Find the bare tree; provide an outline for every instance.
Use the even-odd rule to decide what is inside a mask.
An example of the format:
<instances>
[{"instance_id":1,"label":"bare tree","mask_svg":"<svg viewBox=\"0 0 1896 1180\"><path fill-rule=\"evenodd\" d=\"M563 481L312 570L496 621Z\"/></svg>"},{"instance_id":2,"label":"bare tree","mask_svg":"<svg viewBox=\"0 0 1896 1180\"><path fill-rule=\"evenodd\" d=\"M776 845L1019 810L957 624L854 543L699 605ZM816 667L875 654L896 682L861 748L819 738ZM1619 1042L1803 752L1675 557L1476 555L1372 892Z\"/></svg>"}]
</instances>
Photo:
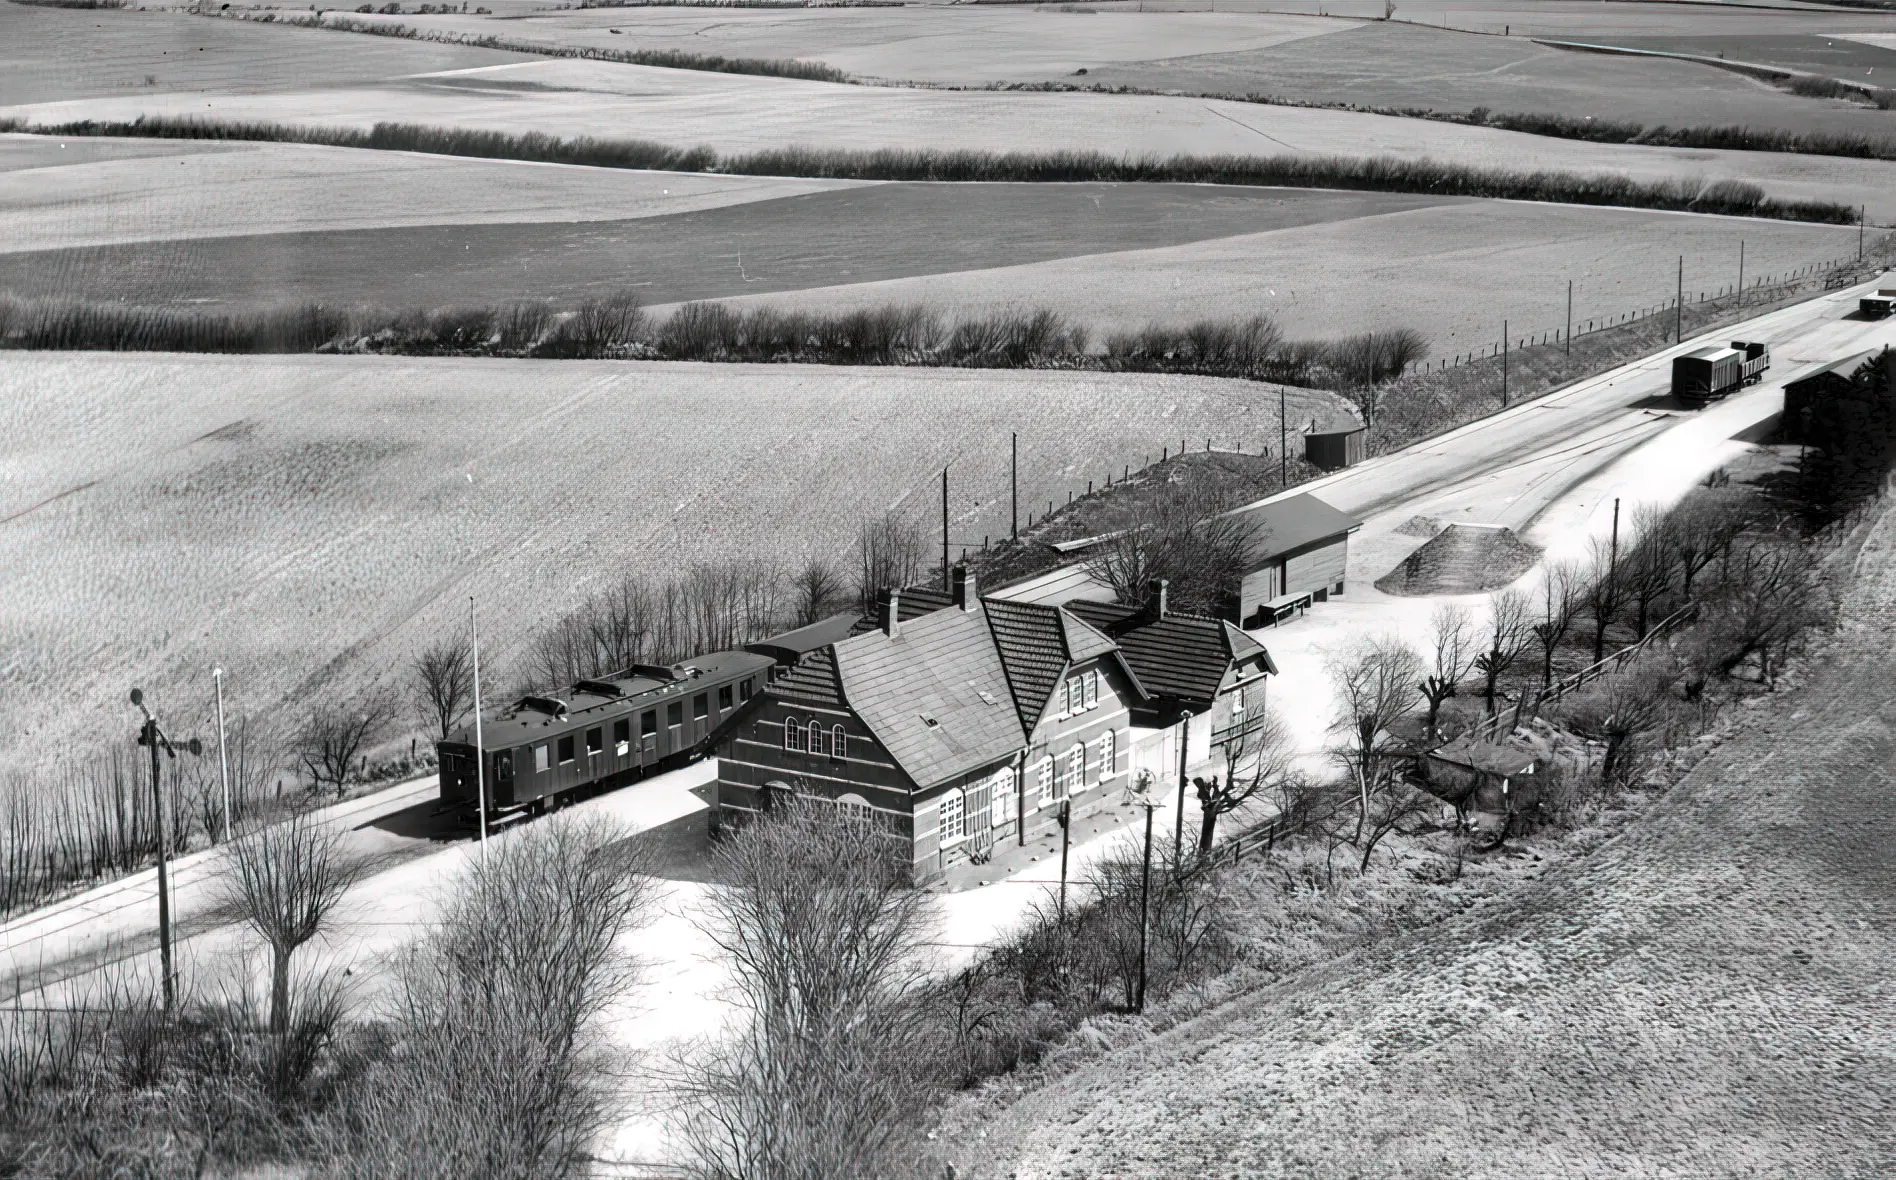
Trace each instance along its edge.
<instances>
[{"instance_id":1,"label":"bare tree","mask_svg":"<svg viewBox=\"0 0 1896 1180\"><path fill-rule=\"evenodd\" d=\"M1210 495L1160 495L1137 503L1129 519L1106 540L1087 551L1086 568L1092 576L1112 589L1120 603L1145 604L1156 582L1168 583L1168 608L1184 613L1215 614L1236 593L1246 570L1255 539L1255 529L1237 518L1220 514L1226 505Z\"/></svg>"},{"instance_id":2,"label":"bare tree","mask_svg":"<svg viewBox=\"0 0 1896 1180\"><path fill-rule=\"evenodd\" d=\"M1596 537L1590 542L1590 564L1584 579L1583 599L1593 618L1593 662L1597 663L1604 658L1605 635L1608 628L1624 607L1628 597L1626 585L1620 575L1618 554L1609 542Z\"/></svg>"},{"instance_id":3,"label":"bare tree","mask_svg":"<svg viewBox=\"0 0 1896 1180\"><path fill-rule=\"evenodd\" d=\"M396 710L395 698L386 688L375 688L351 700L320 703L313 708L300 728L294 743L295 755L309 774L313 791L320 791L326 786L333 787L338 798L342 797L359 755L385 733Z\"/></svg>"},{"instance_id":4,"label":"bare tree","mask_svg":"<svg viewBox=\"0 0 1896 1180\"><path fill-rule=\"evenodd\" d=\"M1771 539L1737 545L1731 562L1707 597L1709 609L1700 621L1709 631L1708 641L1717 650L1716 670L1727 677L1754 655L1758 660L1760 680L1772 684L1776 668L1795 637L1826 614L1828 602L1807 550L1791 541Z\"/></svg>"},{"instance_id":5,"label":"bare tree","mask_svg":"<svg viewBox=\"0 0 1896 1180\"><path fill-rule=\"evenodd\" d=\"M353 1176L479 1176L520 1180L587 1175L593 1141L613 1108L609 1082L615 1072L597 1032L601 1014L638 983L638 963L624 949L625 936L652 918L657 909L642 848L609 823L561 816L491 841L485 857L471 860L444 893L438 927L398 961L391 1005L397 1051L360 1098L359 1138L347 1155Z\"/></svg>"},{"instance_id":6,"label":"bare tree","mask_svg":"<svg viewBox=\"0 0 1896 1180\"><path fill-rule=\"evenodd\" d=\"M1564 563L1548 563L1543 572L1539 621L1532 624L1532 633L1542 649L1542 688L1551 685L1553 657L1560 644L1570 631L1584 601L1582 579L1573 565Z\"/></svg>"},{"instance_id":7,"label":"bare tree","mask_svg":"<svg viewBox=\"0 0 1896 1180\"><path fill-rule=\"evenodd\" d=\"M1601 767L1601 783L1610 789L1622 785L1633 744L1640 736L1654 728L1666 715L1665 684L1660 678L1636 666L1628 671L1606 677L1592 685L1564 709L1565 722L1581 735L1603 741L1606 746Z\"/></svg>"},{"instance_id":8,"label":"bare tree","mask_svg":"<svg viewBox=\"0 0 1896 1180\"><path fill-rule=\"evenodd\" d=\"M412 659L410 670L410 689L414 707L443 741L447 740L456 724L466 713L472 701L472 670L471 649L465 637L458 636L438 640L424 648Z\"/></svg>"},{"instance_id":9,"label":"bare tree","mask_svg":"<svg viewBox=\"0 0 1896 1180\"><path fill-rule=\"evenodd\" d=\"M1695 489L1671 513L1667 536L1674 560L1682 572L1684 593L1690 599L1696 576L1751 524L1751 512L1739 495Z\"/></svg>"},{"instance_id":10,"label":"bare tree","mask_svg":"<svg viewBox=\"0 0 1896 1180\"><path fill-rule=\"evenodd\" d=\"M225 900L269 945L272 957L269 1031L280 1036L288 1029L291 998L291 969L294 953L322 931L343 895L363 876L364 864L346 850L347 829L325 822L310 812L298 812L279 822L256 827L226 846L222 872Z\"/></svg>"},{"instance_id":11,"label":"bare tree","mask_svg":"<svg viewBox=\"0 0 1896 1180\"><path fill-rule=\"evenodd\" d=\"M1425 734L1428 741L1440 741L1439 718L1443 702L1457 695L1460 682L1473 671L1480 655L1471 613L1466 606L1456 603L1443 603L1432 613L1430 645L1425 675L1417 687L1427 703Z\"/></svg>"},{"instance_id":12,"label":"bare tree","mask_svg":"<svg viewBox=\"0 0 1896 1180\"><path fill-rule=\"evenodd\" d=\"M1289 769L1293 754L1291 732L1280 715L1267 709L1250 718L1219 748L1224 760L1224 775L1192 779L1203 811L1198 847L1200 854L1211 851L1219 818L1240 808L1275 785Z\"/></svg>"},{"instance_id":13,"label":"bare tree","mask_svg":"<svg viewBox=\"0 0 1896 1180\"><path fill-rule=\"evenodd\" d=\"M1348 770L1357 791L1359 808L1354 843L1359 843L1371 824L1372 797L1388 794L1395 785L1396 759L1388 738L1388 730L1409 711L1411 695L1422 674L1422 661L1412 649L1393 637L1360 638L1347 646L1330 664L1329 671L1337 699L1337 713L1331 727L1344 735L1344 743L1338 750L1338 758Z\"/></svg>"},{"instance_id":14,"label":"bare tree","mask_svg":"<svg viewBox=\"0 0 1896 1180\"><path fill-rule=\"evenodd\" d=\"M892 511L861 525L858 538L858 579L856 588L859 608L865 612L873 611L877 593L885 589L906 587L917 583L926 564L926 547L922 526L914 520Z\"/></svg>"},{"instance_id":15,"label":"bare tree","mask_svg":"<svg viewBox=\"0 0 1896 1180\"><path fill-rule=\"evenodd\" d=\"M792 579L794 599L794 620L797 627L810 625L840 610L847 602L847 587L844 579L827 560L815 555L807 557Z\"/></svg>"},{"instance_id":16,"label":"bare tree","mask_svg":"<svg viewBox=\"0 0 1896 1180\"><path fill-rule=\"evenodd\" d=\"M1666 513L1655 505L1643 504L1635 509L1631 520L1635 541L1620 562L1620 577L1626 593L1636 610L1636 640L1643 640L1648 628L1652 606L1671 590L1675 566L1670 530L1672 526Z\"/></svg>"},{"instance_id":17,"label":"bare tree","mask_svg":"<svg viewBox=\"0 0 1896 1180\"><path fill-rule=\"evenodd\" d=\"M1484 649L1474 658L1473 667L1483 675L1483 692L1486 715L1494 715L1498 681L1519 659L1532 641L1533 632L1530 626L1530 605L1524 594L1514 589L1502 589L1489 597L1489 621Z\"/></svg>"},{"instance_id":18,"label":"bare tree","mask_svg":"<svg viewBox=\"0 0 1896 1180\"><path fill-rule=\"evenodd\" d=\"M888 1156L924 1109L939 1055L923 1047L926 1023L920 1001L926 978L922 954L932 902L909 883L910 869L876 823L824 805L795 801L736 831L714 855L724 888L709 897L710 934L728 958L746 1021L738 1035L700 1046L684 1067L687 1142L704 1174L739 1180L886 1174Z\"/></svg>"}]
</instances>

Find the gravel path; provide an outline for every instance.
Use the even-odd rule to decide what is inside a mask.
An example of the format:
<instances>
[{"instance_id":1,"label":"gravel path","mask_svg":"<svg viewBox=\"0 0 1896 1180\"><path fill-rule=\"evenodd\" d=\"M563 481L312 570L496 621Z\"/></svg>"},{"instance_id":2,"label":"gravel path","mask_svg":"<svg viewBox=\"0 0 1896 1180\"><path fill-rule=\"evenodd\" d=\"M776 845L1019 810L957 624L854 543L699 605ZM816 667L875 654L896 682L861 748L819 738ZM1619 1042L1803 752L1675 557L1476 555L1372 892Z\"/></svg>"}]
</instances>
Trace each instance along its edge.
<instances>
[{"instance_id":1,"label":"gravel path","mask_svg":"<svg viewBox=\"0 0 1896 1180\"><path fill-rule=\"evenodd\" d=\"M1142 1045L1101 1059L1018 1103L990 1126L973 1174L998 1176L1647 1177L1752 1176L1861 1177L1896 1175L1896 1018L1888 966L1896 957L1896 799L1889 787L1896 751L1896 657L1888 640L1896 620L1896 512L1886 512L1862 548L1843 626L1801 690L1752 708L1750 721L1616 838L1491 907L1247 996Z\"/></svg>"}]
</instances>

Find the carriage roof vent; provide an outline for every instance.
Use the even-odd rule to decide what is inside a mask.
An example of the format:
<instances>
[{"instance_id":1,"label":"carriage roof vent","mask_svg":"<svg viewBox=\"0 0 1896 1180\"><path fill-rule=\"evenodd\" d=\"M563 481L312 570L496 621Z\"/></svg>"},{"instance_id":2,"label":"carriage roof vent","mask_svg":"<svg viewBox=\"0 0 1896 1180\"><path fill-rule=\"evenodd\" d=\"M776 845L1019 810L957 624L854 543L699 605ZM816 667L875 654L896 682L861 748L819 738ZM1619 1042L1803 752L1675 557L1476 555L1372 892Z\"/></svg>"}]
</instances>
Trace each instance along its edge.
<instances>
[{"instance_id":1,"label":"carriage roof vent","mask_svg":"<svg viewBox=\"0 0 1896 1180\"><path fill-rule=\"evenodd\" d=\"M624 696L623 692L616 683L607 680L585 679L577 682L574 686L574 691L614 698Z\"/></svg>"},{"instance_id":2,"label":"carriage roof vent","mask_svg":"<svg viewBox=\"0 0 1896 1180\"><path fill-rule=\"evenodd\" d=\"M553 717L563 716L569 711L566 702L557 698L529 695L519 699L516 709L531 710Z\"/></svg>"}]
</instances>

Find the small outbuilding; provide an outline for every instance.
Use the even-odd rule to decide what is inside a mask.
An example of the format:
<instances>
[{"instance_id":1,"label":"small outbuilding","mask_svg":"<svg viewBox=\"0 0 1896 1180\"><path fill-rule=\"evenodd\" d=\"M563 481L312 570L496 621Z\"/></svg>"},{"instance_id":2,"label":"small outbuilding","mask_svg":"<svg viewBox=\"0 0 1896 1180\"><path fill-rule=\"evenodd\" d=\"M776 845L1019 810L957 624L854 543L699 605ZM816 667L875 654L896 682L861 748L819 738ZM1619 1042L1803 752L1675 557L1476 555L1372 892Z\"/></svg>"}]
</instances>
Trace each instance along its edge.
<instances>
[{"instance_id":1,"label":"small outbuilding","mask_svg":"<svg viewBox=\"0 0 1896 1180\"><path fill-rule=\"evenodd\" d=\"M1250 548L1238 598L1238 624L1247 630L1277 622L1314 603L1345 594L1349 536L1362 527L1362 522L1308 493L1291 493L1242 508L1226 515L1250 529Z\"/></svg>"},{"instance_id":2,"label":"small outbuilding","mask_svg":"<svg viewBox=\"0 0 1896 1180\"><path fill-rule=\"evenodd\" d=\"M1336 471L1356 465L1364 459L1366 428L1358 424L1344 428L1321 431L1309 430L1304 433L1304 458L1312 465L1325 472Z\"/></svg>"},{"instance_id":3,"label":"small outbuilding","mask_svg":"<svg viewBox=\"0 0 1896 1180\"><path fill-rule=\"evenodd\" d=\"M1866 363L1888 354L1874 350L1867 350L1810 370L1787 382L1784 387L1783 437L1790 442L1804 442L1805 410L1816 408L1848 391L1852 384L1852 375Z\"/></svg>"}]
</instances>

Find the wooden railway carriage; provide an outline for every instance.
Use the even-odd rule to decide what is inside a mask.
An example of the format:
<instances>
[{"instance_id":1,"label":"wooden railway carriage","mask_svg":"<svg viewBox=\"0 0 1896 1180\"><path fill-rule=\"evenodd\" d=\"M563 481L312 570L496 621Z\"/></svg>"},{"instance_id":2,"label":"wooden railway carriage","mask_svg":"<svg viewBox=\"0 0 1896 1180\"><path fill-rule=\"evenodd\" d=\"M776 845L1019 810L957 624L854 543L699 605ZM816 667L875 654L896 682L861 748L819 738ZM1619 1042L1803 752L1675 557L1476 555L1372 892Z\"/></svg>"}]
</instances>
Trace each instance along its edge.
<instances>
[{"instance_id":1,"label":"wooden railway carriage","mask_svg":"<svg viewBox=\"0 0 1896 1180\"><path fill-rule=\"evenodd\" d=\"M668 666L639 665L611 676L577 682L562 696L526 696L482 722L482 755L490 814L545 810L549 800L557 806L584 792L606 789L703 755L719 727L762 690L771 658L745 651L722 651ZM479 805L474 729L471 723L437 745L440 767L440 799L444 806L472 809Z\"/></svg>"}]
</instances>

